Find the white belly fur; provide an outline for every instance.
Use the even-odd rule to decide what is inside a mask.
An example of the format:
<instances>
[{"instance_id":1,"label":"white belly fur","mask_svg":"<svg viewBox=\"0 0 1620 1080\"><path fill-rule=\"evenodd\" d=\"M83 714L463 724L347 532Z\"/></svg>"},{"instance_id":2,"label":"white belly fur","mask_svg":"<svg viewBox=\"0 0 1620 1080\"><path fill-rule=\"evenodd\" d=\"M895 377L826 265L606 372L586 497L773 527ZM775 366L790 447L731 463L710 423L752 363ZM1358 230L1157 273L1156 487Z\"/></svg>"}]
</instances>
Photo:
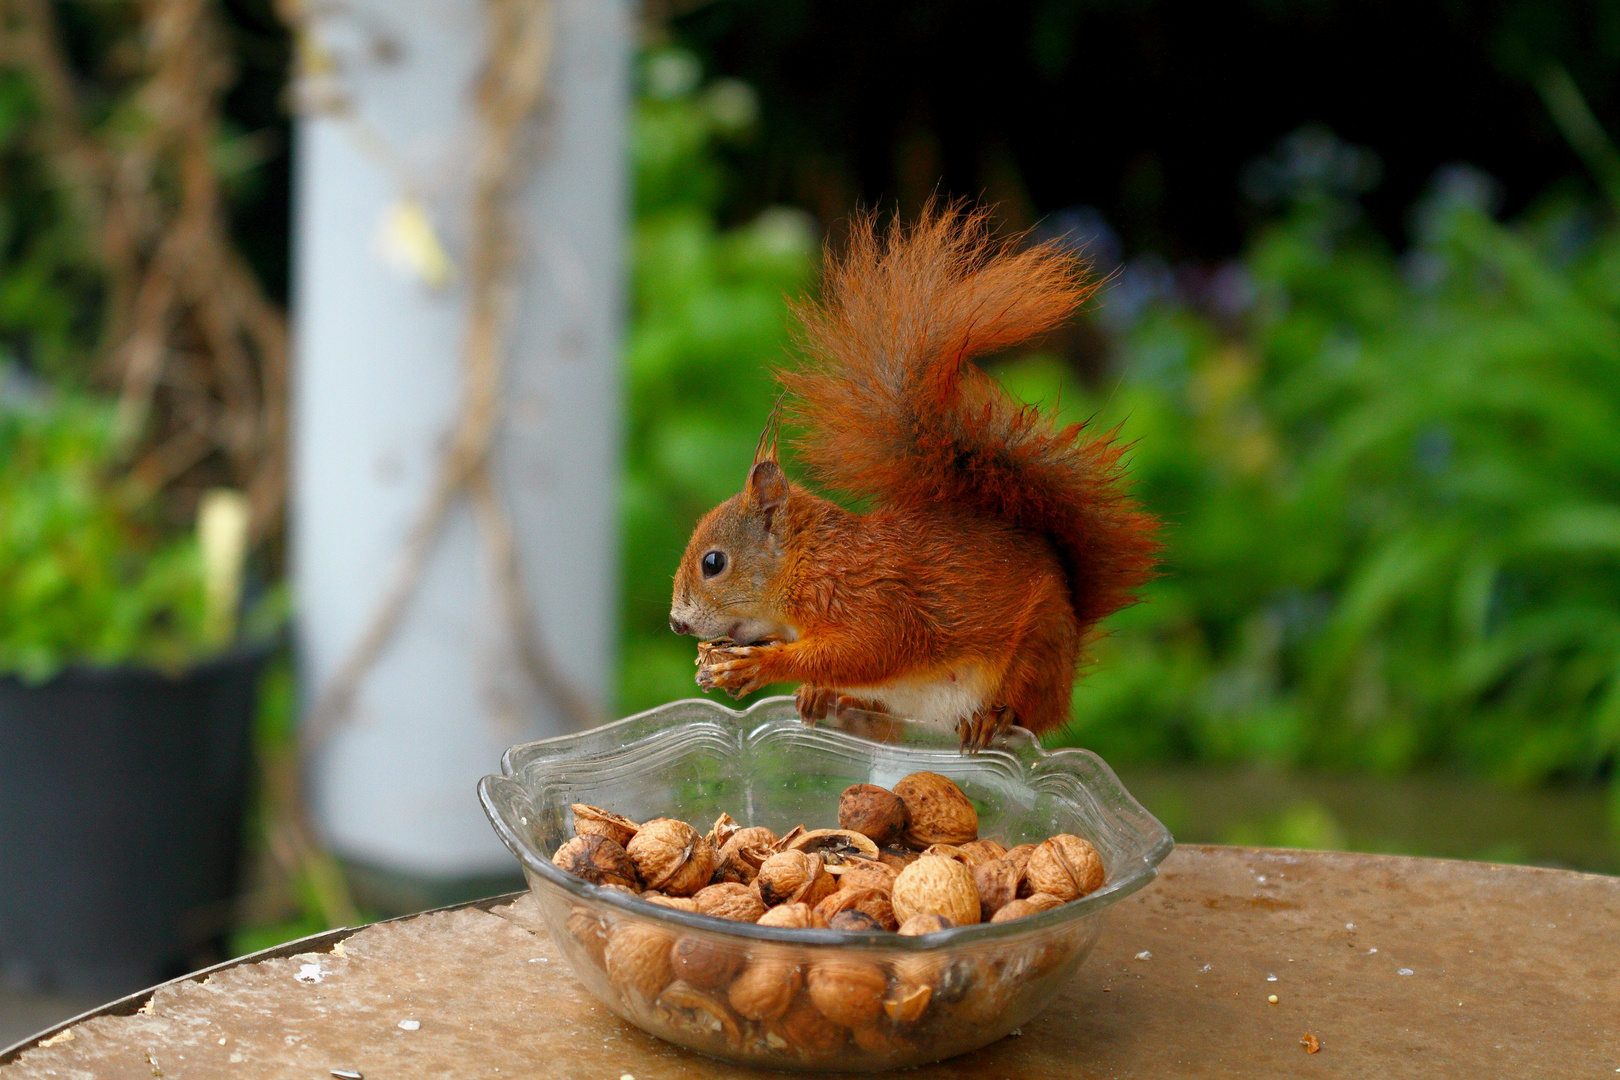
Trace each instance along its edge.
<instances>
[{"instance_id":1,"label":"white belly fur","mask_svg":"<svg viewBox=\"0 0 1620 1080\"><path fill-rule=\"evenodd\" d=\"M959 721L973 715L988 702L991 690L987 674L983 669L959 668L921 676L909 677L878 686L841 686L837 688L840 693L859 699L880 702L895 716L954 730Z\"/></svg>"}]
</instances>

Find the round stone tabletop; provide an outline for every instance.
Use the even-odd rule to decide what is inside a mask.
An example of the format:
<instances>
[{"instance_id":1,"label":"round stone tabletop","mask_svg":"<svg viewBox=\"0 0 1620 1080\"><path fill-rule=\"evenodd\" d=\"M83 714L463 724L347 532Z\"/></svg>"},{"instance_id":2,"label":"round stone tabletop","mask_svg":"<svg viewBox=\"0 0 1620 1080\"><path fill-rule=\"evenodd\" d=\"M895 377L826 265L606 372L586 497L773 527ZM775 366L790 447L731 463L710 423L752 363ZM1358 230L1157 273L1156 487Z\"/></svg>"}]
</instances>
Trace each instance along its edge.
<instances>
[{"instance_id":1,"label":"round stone tabletop","mask_svg":"<svg viewBox=\"0 0 1620 1080\"><path fill-rule=\"evenodd\" d=\"M1384 856L1216 847L1181 847L1164 862L1157 882L1113 908L1093 957L1049 1009L1019 1033L978 1052L910 1072L913 1078L1188 1077L1615 1077L1620 1074L1620 878L1515 866ZM203 1077L522 1077L594 1080L764 1076L666 1045L618 1019L579 987L524 900L505 898L307 939L133 996L0 1053L0 1079Z\"/></svg>"}]
</instances>

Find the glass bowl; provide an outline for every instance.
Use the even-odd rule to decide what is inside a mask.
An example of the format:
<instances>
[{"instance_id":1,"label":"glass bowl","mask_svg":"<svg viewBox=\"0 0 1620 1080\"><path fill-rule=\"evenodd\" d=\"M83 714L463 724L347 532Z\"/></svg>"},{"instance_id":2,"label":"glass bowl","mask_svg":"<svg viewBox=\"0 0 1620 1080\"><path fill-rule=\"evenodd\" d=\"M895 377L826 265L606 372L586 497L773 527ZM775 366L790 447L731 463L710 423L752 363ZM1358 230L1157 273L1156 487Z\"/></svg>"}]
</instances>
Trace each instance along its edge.
<instances>
[{"instance_id":1,"label":"glass bowl","mask_svg":"<svg viewBox=\"0 0 1620 1080\"><path fill-rule=\"evenodd\" d=\"M898 1069L960 1054L993 1042L1039 1013L1091 952L1105 908L1150 882L1174 843L1167 829L1132 798L1103 760L1087 750L1045 751L1020 728L977 755L960 755L954 734L891 718L863 715L806 726L789 698L770 698L741 713L701 699L673 703L588 731L514 746L503 756L501 776L485 776L479 797L496 831L518 860L558 947L587 988L619 1016L661 1038L719 1058L756 1066L818 1070ZM801 823L810 829L836 827L838 796L851 783L893 784L921 769L944 774L957 783L978 808L981 835L1011 846L1067 831L1091 840L1107 868L1103 886L1080 900L1010 922L962 926L924 936L765 927L655 906L614 888L593 886L553 866L549 856L572 836L570 803L591 803L639 821L671 816L704 830L724 811L742 825L765 825L780 834Z\"/></svg>"}]
</instances>

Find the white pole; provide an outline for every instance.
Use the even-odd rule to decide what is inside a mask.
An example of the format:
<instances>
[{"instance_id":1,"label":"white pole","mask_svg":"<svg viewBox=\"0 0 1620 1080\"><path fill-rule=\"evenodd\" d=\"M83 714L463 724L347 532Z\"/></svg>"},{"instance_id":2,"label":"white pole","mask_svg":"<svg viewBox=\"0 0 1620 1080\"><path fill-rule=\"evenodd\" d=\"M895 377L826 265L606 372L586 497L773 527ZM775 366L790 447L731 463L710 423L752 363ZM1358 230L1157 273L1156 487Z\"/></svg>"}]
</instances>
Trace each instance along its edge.
<instances>
[{"instance_id":1,"label":"white pole","mask_svg":"<svg viewBox=\"0 0 1620 1080\"><path fill-rule=\"evenodd\" d=\"M457 265L469 234L468 198L478 127L473 95L486 50L484 5L477 0L347 0L313 24L333 57L351 117L316 114L298 121L294 318L296 346L293 553L304 700L313 702L348 655L388 589L408 531L422 510L459 406L467 304L462 279L452 268L447 284L433 264L436 241ZM554 0L555 48L520 227L495 470L518 537L523 578L545 645L576 686L600 706L608 705L614 616L620 286L626 191L624 155L630 23L626 0ZM473 787L510 743L569 730L570 722L534 689L519 661L471 510L462 503L439 538L403 619L311 769L311 800L317 825L339 856L400 874L440 879L484 875L512 867L478 808Z\"/></svg>"}]
</instances>

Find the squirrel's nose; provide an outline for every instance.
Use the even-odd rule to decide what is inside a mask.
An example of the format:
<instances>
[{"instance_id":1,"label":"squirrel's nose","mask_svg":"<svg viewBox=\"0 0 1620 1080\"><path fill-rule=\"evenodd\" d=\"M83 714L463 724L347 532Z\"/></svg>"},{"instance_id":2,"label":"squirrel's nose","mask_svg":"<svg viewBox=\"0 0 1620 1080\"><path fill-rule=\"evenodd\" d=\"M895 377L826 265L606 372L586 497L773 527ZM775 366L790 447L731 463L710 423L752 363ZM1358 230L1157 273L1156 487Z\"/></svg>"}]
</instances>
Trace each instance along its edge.
<instances>
[{"instance_id":1,"label":"squirrel's nose","mask_svg":"<svg viewBox=\"0 0 1620 1080\"><path fill-rule=\"evenodd\" d=\"M692 629L688 623L672 615L670 619L670 626L673 631L680 635L689 635Z\"/></svg>"}]
</instances>

